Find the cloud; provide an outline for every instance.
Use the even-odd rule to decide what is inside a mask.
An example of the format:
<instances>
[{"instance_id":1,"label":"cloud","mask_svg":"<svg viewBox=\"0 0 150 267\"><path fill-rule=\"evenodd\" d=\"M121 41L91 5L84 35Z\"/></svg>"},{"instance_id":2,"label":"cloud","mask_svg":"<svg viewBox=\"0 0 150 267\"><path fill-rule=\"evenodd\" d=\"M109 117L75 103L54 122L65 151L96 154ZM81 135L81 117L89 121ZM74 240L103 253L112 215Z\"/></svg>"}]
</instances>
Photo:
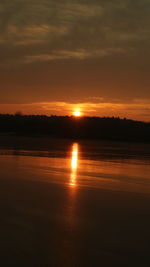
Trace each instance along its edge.
<instances>
[{"instance_id":1,"label":"cloud","mask_svg":"<svg viewBox=\"0 0 150 267\"><path fill-rule=\"evenodd\" d=\"M73 111L76 109L80 109L83 115L86 116L98 116L102 117L105 116L112 117L112 116L124 118L125 117L131 119L141 120L148 121L150 122L150 99L148 102L145 98L145 104L142 103L137 101L130 103L125 103L121 102L119 103L104 101L106 100L102 99L102 102L97 103L91 102L79 102L73 103L60 101L32 103L28 104L4 104L0 106L0 113L5 113L5 110L9 111L10 113L14 113L19 110L23 112L23 114L29 114L60 115L72 115Z\"/></svg>"},{"instance_id":2,"label":"cloud","mask_svg":"<svg viewBox=\"0 0 150 267\"><path fill-rule=\"evenodd\" d=\"M106 115L111 109L116 115L118 110L125 114L132 109L140 114L148 114L149 108L145 99L150 99L149 65L150 55L149 47L150 45L150 0L81 0L12 0L0 0L0 81L1 102L20 103L23 99L27 102L61 101L65 103L70 102L74 102L79 97L83 103L91 103L88 108L96 115L96 108L95 104L98 103L98 112L105 108ZM94 99L86 99L89 95Z\"/></svg>"},{"instance_id":3,"label":"cloud","mask_svg":"<svg viewBox=\"0 0 150 267\"><path fill-rule=\"evenodd\" d=\"M42 43L46 41L49 36L53 37L60 36L64 35L68 33L68 30L66 26L60 25L53 25L41 24L43 25L39 25L23 26L22 27L16 26L9 26L8 29L8 35L11 36L14 45L27 45L39 43Z\"/></svg>"},{"instance_id":4,"label":"cloud","mask_svg":"<svg viewBox=\"0 0 150 267\"><path fill-rule=\"evenodd\" d=\"M66 59L69 57L81 59L89 57L103 56L114 53L120 55L121 51L129 53L145 43L150 41L149 35L150 31L150 20L149 16L150 6L148 0L137 1L133 3L131 0L121 1L116 0L112 1L87 1L71 1L69 2L64 0L55 2L51 0L45 0L41 1L37 0L14 0L10 1L0 1L0 13L1 19L0 28L1 34L0 41L0 45L5 43L5 51L7 51L7 44L11 45L12 53L17 54L16 46L32 46L29 53L22 48L19 49L19 54L16 58L19 63L24 62L24 57L31 58L41 61L43 55L44 62L47 54L49 59ZM52 53L57 47L58 53ZM8 64L7 52L6 54L6 61ZM26 60L30 63L35 60ZM46 52L49 47L49 53Z\"/></svg>"},{"instance_id":5,"label":"cloud","mask_svg":"<svg viewBox=\"0 0 150 267\"><path fill-rule=\"evenodd\" d=\"M123 53L127 52L122 49L116 49L118 48L114 49L88 50L84 49L70 50L65 50L51 51L51 53L49 54L41 54L26 56L24 59L23 63L31 63L41 61L47 61L63 59L81 59L79 60L90 58L99 58L110 55L110 54L119 53Z\"/></svg>"}]
</instances>

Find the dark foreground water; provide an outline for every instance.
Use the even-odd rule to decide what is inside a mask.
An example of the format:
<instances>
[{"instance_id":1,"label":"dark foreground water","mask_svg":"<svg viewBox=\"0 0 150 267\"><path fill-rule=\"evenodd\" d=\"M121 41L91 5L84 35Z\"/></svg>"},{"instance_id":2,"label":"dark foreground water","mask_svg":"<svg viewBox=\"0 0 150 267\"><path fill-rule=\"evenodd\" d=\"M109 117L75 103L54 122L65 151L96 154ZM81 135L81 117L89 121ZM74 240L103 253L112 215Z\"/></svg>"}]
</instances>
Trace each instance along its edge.
<instances>
[{"instance_id":1,"label":"dark foreground water","mask_svg":"<svg viewBox=\"0 0 150 267\"><path fill-rule=\"evenodd\" d=\"M78 142L58 140L23 138L4 138L0 137L0 266L93 266L150 266L150 145L137 144L126 144L106 142Z\"/></svg>"}]
</instances>

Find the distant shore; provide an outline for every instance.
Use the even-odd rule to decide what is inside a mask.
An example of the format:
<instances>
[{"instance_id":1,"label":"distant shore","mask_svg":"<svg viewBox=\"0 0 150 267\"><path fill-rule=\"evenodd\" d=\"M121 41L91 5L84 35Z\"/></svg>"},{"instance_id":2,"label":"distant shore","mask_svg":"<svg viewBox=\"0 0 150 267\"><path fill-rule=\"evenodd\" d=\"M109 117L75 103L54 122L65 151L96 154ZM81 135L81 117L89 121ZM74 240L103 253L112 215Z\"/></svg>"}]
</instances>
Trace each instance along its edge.
<instances>
[{"instance_id":1,"label":"distant shore","mask_svg":"<svg viewBox=\"0 0 150 267\"><path fill-rule=\"evenodd\" d=\"M123 119L112 117L113 118L105 117L82 117L78 118L66 116L55 116L33 115L24 115L18 114L14 115L4 114L0 114L0 136L22 136L43 137L56 138L90 140L103 140L122 141L133 142L150 143L150 123L143 122L131 120L125 118Z\"/></svg>"}]
</instances>

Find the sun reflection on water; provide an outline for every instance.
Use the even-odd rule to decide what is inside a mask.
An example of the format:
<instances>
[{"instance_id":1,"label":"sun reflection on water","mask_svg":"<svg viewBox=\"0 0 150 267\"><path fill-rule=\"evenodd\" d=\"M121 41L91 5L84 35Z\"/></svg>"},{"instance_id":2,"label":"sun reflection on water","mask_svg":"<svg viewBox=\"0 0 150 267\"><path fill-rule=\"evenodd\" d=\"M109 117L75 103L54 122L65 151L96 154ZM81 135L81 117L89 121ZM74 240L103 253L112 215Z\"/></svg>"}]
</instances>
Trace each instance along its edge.
<instances>
[{"instance_id":1,"label":"sun reflection on water","mask_svg":"<svg viewBox=\"0 0 150 267\"><path fill-rule=\"evenodd\" d=\"M70 186L75 187L76 185L77 170L78 166L78 144L76 143L74 143L72 147L72 151L71 162L71 171L70 182Z\"/></svg>"}]
</instances>

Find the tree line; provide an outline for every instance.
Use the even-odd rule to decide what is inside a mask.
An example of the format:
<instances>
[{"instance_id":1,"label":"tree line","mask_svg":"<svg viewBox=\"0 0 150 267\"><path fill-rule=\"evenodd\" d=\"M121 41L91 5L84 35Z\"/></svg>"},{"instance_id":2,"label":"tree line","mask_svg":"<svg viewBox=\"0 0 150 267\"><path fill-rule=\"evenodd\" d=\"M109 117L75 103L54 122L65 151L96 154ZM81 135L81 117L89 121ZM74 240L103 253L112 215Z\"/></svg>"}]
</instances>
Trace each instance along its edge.
<instances>
[{"instance_id":1,"label":"tree line","mask_svg":"<svg viewBox=\"0 0 150 267\"><path fill-rule=\"evenodd\" d=\"M0 135L24 135L35 136L46 135L51 137L60 138L65 138L88 139L99 139L110 140L127 141L146 142L150 142L150 123L143 122L131 120L125 118L123 119L112 117L84 117L76 118L72 116L56 116L34 115L22 115L18 113L14 115L4 114L0 114Z\"/></svg>"}]
</instances>

